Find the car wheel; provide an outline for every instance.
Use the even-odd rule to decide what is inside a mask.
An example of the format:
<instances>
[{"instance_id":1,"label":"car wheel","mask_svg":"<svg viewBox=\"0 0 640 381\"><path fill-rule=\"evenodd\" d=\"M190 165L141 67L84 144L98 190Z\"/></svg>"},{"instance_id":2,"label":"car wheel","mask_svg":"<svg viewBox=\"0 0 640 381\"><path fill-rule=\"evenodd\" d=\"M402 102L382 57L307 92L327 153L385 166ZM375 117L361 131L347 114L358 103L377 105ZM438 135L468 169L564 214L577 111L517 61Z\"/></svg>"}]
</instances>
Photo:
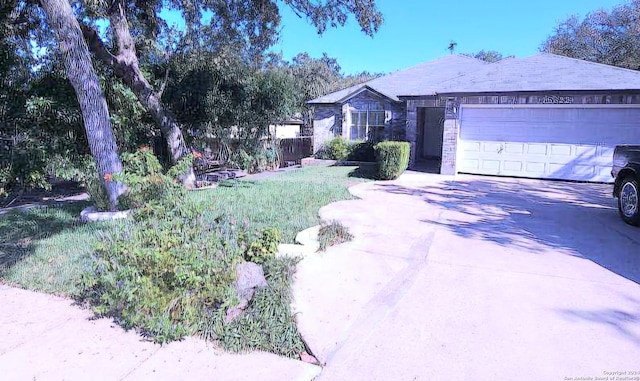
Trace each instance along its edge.
<instances>
[{"instance_id":1,"label":"car wheel","mask_svg":"<svg viewBox=\"0 0 640 381\"><path fill-rule=\"evenodd\" d=\"M640 225L640 215L639 192L638 180L633 177L626 177L621 184L618 200L618 206L620 215L626 223L637 226Z\"/></svg>"}]
</instances>

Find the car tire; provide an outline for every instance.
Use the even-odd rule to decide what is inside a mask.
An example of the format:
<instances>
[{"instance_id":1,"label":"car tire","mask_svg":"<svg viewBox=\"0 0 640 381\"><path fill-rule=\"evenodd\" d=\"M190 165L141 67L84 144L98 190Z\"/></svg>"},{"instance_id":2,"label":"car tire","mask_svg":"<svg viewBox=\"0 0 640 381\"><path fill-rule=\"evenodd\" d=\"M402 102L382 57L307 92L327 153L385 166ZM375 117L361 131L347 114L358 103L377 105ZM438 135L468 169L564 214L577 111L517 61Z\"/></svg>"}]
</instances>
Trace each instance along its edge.
<instances>
[{"instance_id":1,"label":"car tire","mask_svg":"<svg viewBox=\"0 0 640 381\"><path fill-rule=\"evenodd\" d=\"M630 176L623 179L621 183L619 196L618 199L618 207L621 218L627 223L636 226L640 226L640 189L638 181L635 177Z\"/></svg>"}]
</instances>

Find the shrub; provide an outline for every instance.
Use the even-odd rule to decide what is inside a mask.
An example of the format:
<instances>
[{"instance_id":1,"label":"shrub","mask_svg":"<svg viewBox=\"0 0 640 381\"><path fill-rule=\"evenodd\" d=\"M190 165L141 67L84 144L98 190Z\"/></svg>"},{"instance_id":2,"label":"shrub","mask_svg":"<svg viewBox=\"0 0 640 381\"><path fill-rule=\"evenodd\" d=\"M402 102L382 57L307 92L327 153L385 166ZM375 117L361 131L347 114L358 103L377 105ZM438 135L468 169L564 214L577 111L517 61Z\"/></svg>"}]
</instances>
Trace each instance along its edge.
<instances>
[{"instance_id":1,"label":"shrub","mask_svg":"<svg viewBox=\"0 0 640 381\"><path fill-rule=\"evenodd\" d=\"M375 145L376 156L379 168L378 175L379 179L384 180L390 180L398 178L408 167L409 159L410 144L407 142L382 142Z\"/></svg>"},{"instance_id":2,"label":"shrub","mask_svg":"<svg viewBox=\"0 0 640 381\"><path fill-rule=\"evenodd\" d=\"M281 238L279 231L274 228L269 228L261 231L257 238L250 243L244 256L246 260L260 264L264 263L271 258L275 257Z\"/></svg>"},{"instance_id":3,"label":"shrub","mask_svg":"<svg viewBox=\"0 0 640 381\"><path fill-rule=\"evenodd\" d=\"M73 157L61 155L55 155L50 161L47 166L47 171L57 178L79 182L82 184L89 195L91 203L99 210L109 210L110 206L108 195L103 183L98 174L95 161L92 156L88 155Z\"/></svg>"},{"instance_id":4,"label":"shrub","mask_svg":"<svg viewBox=\"0 0 640 381\"><path fill-rule=\"evenodd\" d=\"M349 141L342 137L337 137L327 142L325 146L327 155L334 160L342 160L346 159L349 154L350 150L350 145Z\"/></svg>"},{"instance_id":5,"label":"shrub","mask_svg":"<svg viewBox=\"0 0 640 381\"><path fill-rule=\"evenodd\" d=\"M241 169L245 170L249 173L257 173L279 168L279 160L276 148L260 148L251 154L243 149L239 149L230 156L228 164L239 167Z\"/></svg>"},{"instance_id":6,"label":"shrub","mask_svg":"<svg viewBox=\"0 0 640 381\"><path fill-rule=\"evenodd\" d=\"M371 141L367 140L367 141L356 142L351 144L349 148L349 153L346 160L356 161L369 162L376 162L374 146L376 144Z\"/></svg>"},{"instance_id":7,"label":"shrub","mask_svg":"<svg viewBox=\"0 0 640 381\"><path fill-rule=\"evenodd\" d=\"M328 247L340 244L349 241L353 239L353 235L351 235L346 227L337 221L333 221L329 224L323 223L319 231L319 236L320 250L323 251Z\"/></svg>"},{"instance_id":8,"label":"shrub","mask_svg":"<svg viewBox=\"0 0 640 381\"><path fill-rule=\"evenodd\" d=\"M126 153L122 154L123 174L113 175L112 180L124 183L128 189L119 199L119 208L126 209L139 208L147 204L158 204L164 206L177 203L185 194L186 188L175 180L179 175L187 172L193 161L194 155L190 154L180 159L176 165L163 174L161 165L151 150L147 148L143 148L133 153Z\"/></svg>"},{"instance_id":9,"label":"shrub","mask_svg":"<svg viewBox=\"0 0 640 381\"><path fill-rule=\"evenodd\" d=\"M203 211L193 203L169 209L162 218L152 218L138 211L135 215L135 223L122 226L113 236L105 236L87 265L81 277L81 298L91 303L94 312L100 316L110 316L126 328L135 328L156 342L166 342L197 333L202 320L216 319L221 321L227 307L238 304L238 298L231 284L235 279L235 265L243 260L237 230L233 224L221 219L208 223L203 217Z\"/></svg>"},{"instance_id":10,"label":"shrub","mask_svg":"<svg viewBox=\"0 0 640 381\"><path fill-rule=\"evenodd\" d=\"M217 337L223 348L234 351L258 350L271 352L280 355L298 359L301 353L305 350L305 346L297 329L294 316L290 307L292 300L291 287L295 266L299 259L288 257L276 257L268 259L263 265L266 279L269 286L256 292L249 306L241 316L230 324L220 324L214 325L212 321L205 322L206 326L203 330L205 334L213 332L207 336Z\"/></svg>"}]
</instances>

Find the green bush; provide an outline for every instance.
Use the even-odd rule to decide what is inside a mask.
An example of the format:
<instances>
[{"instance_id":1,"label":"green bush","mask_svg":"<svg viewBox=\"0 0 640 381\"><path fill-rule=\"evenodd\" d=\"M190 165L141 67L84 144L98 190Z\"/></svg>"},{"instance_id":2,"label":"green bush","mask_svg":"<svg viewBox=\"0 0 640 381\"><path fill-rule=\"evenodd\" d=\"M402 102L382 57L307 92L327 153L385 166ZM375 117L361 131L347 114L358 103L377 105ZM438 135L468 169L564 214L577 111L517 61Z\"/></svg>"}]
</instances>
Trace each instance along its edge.
<instances>
[{"instance_id":1,"label":"green bush","mask_svg":"<svg viewBox=\"0 0 640 381\"><path fill-rule=\"evenodd\" d=\"M186 204L166 211L163 218L152 218L142 213L135 213L135 223L122 226L113 236L105 236L81 276L81 299L88 301L97 315L113 317L126 328L135 328L156 342L166 342L197 333L203 320L222 321L227 307L236 305L239 301L232 284L235 279L235 265L244 260L238 237L238 229L227 221L219 219L213 222L207 222L201 209L194 204Z\"/></svg>"},{"instance_id":2,"label":"green bush","mask_svg":"<svg viewBox=\"0 0 640 381\"><path fill-rule=\"evenodd\" d=\"M390 180L398 178L407 168L409 162L410 144L407 142L383 142L376 144L375 151L379 169L378 176L380 180Z\"/></svg>"},{"instance_id":3,"label":"green bush","mask_svg":"<svg viewBox=\"0 0 640 381\"><path fill-rule=\"evenodd\" d=\"M355 161L368 162L375 162L376 160L374 146L376 145L371 141L367 140L367 141L356 142L351 144L349 148L349 152L347 156L347 160Z\"/></svg>"},{"instance_id":4,"label":"green bush","mask_svg":"<svg viewBox=\"0 0 640 381\"><path fill-rule=\"evenodd\" d=\"M346 159L350 152L350 142L342 137L336 137L326 143L325 147L328 155L332 160L342 160Z\"/></svg>"},{"instance_id":5,"label":"green bush","mask_svg":"<svg viewBox=\"0 0 640 381\"><path fill-rule=\"evenodd\" d=\"M157 158L149 148L143 148L135 152L122 154L123 173L111 176L107 181L120 181L126 185L128 189L119 199L119 209L131 209L140 208L148 204L156 204L161 205L178 203L184 196L187 189L175 180L179 175L187 172L193 161L194 155L190 154L180 159L177 164L163 174L162 167Z\"/></svg>"},{"instance_id":6,"label":"green bush","mask_svg":"<svg viewBox=\"0 0 640 381\"><path fill-rule=\"evenodd\" d=\"M250 243L245 254L245 260L260 264L264 263L271 258L275 257L281 238L279 231L274 228L269 228L261 231L257 238Z\"/></svg>"},{"instance_id":7,"label":"green bush","mask_svg":"<svg viewBox=\"0 0 640 381\"><path fill-rule=\"evenodd\" d=\"M94 158L90 155L75 156L55 155L49 162L47 166L47 172L60 179L81 182L89 195L91 203L99 210L110 210L110 204L107 192L103 182L99 177Z\"/></svg>"},{"instance_id":8,"label":"green bush","mask_svg":"<svg viewBox=\"0 0 640 381\"><path fill-rule=\"evenodd\" d=\"M277 169L279 166L279 160L277 152L275 148L261 148L252 153L247 152L245 149L239 149L231 154L228 164L239 168L246 171L251 174L263 172L269 170Z\"/></svg>"}]
</instances>

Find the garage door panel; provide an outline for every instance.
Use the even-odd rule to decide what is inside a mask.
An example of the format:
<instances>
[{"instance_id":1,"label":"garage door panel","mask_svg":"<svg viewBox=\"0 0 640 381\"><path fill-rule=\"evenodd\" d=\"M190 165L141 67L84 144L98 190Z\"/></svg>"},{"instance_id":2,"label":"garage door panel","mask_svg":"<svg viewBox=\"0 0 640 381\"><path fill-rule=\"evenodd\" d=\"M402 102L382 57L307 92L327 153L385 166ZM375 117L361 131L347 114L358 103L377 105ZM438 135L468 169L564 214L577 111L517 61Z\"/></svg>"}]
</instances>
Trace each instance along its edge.
<instances>
[{"instance_id":1,"label":"garage door panel","mask_svg":"<svg viewBox=\"0 0 640 381\"><path fill-rule=\"evenodd\" d=\"M545 144L527 144L527 154L532 155L546 155L547 153L547 145Z\"/></svg>"},{"instance_id":2,"label":"garage door panel","mask_svg":"<svg viewBox=\"0 0 640 381\"><path fill-rule=\"evenodd\" d=\"M519 173L517 172L522 172L524 164L522 161L511 161L505 160L504 163L504 168L505 172L514 172Z\"/></svg>"},{"instance_id":3,"label":"garage door panel","mask_svg":"<svg viewBox=\"0 0 640 381\"><path fill-rule=\"evenodd\" d=\"M561 156L570 157L571 155L571 145L563 144L551 144L549 148L550 148L550 152L551 156Z\"/></svg>"},{"instance_id":4,"label":"garage door panel","mask_svg":"<svg viewBox=\"0 0 640 381\"><path fill-rule=\"evenodd\" d=\"M527 162L526 165L526 173L529 174L536 174L536 175L540 174L544 174L546 169L546 165L545 163L535 162Z\"/></svg>"},{"instance_id":5,"label":"garage door panel","mask_svg":"<svg viewBox=\"0 0 640 381\"><path fill-rule=\"evenodd\" d=\"M569 107L463 107L461 111L460 139L461 159L470 165L459 166L464 172L516 176L611 182L610 171L614 147L618 144L640 144L640 108L630 107L591 107L587 108ZM470 169L473 162L475 169Z\"/></svg>"},{"instance_id":6,"label":"garage door panel","mask_svg":"<svg viewBox=\"0 0 640 381\"><path fill-rule=\"evenodd\" d=\"M524 148L525 144L523 143L506 143L504 147L505 152L511 154L521 154L524 152Z\"/></svg>"}]
</instances>

